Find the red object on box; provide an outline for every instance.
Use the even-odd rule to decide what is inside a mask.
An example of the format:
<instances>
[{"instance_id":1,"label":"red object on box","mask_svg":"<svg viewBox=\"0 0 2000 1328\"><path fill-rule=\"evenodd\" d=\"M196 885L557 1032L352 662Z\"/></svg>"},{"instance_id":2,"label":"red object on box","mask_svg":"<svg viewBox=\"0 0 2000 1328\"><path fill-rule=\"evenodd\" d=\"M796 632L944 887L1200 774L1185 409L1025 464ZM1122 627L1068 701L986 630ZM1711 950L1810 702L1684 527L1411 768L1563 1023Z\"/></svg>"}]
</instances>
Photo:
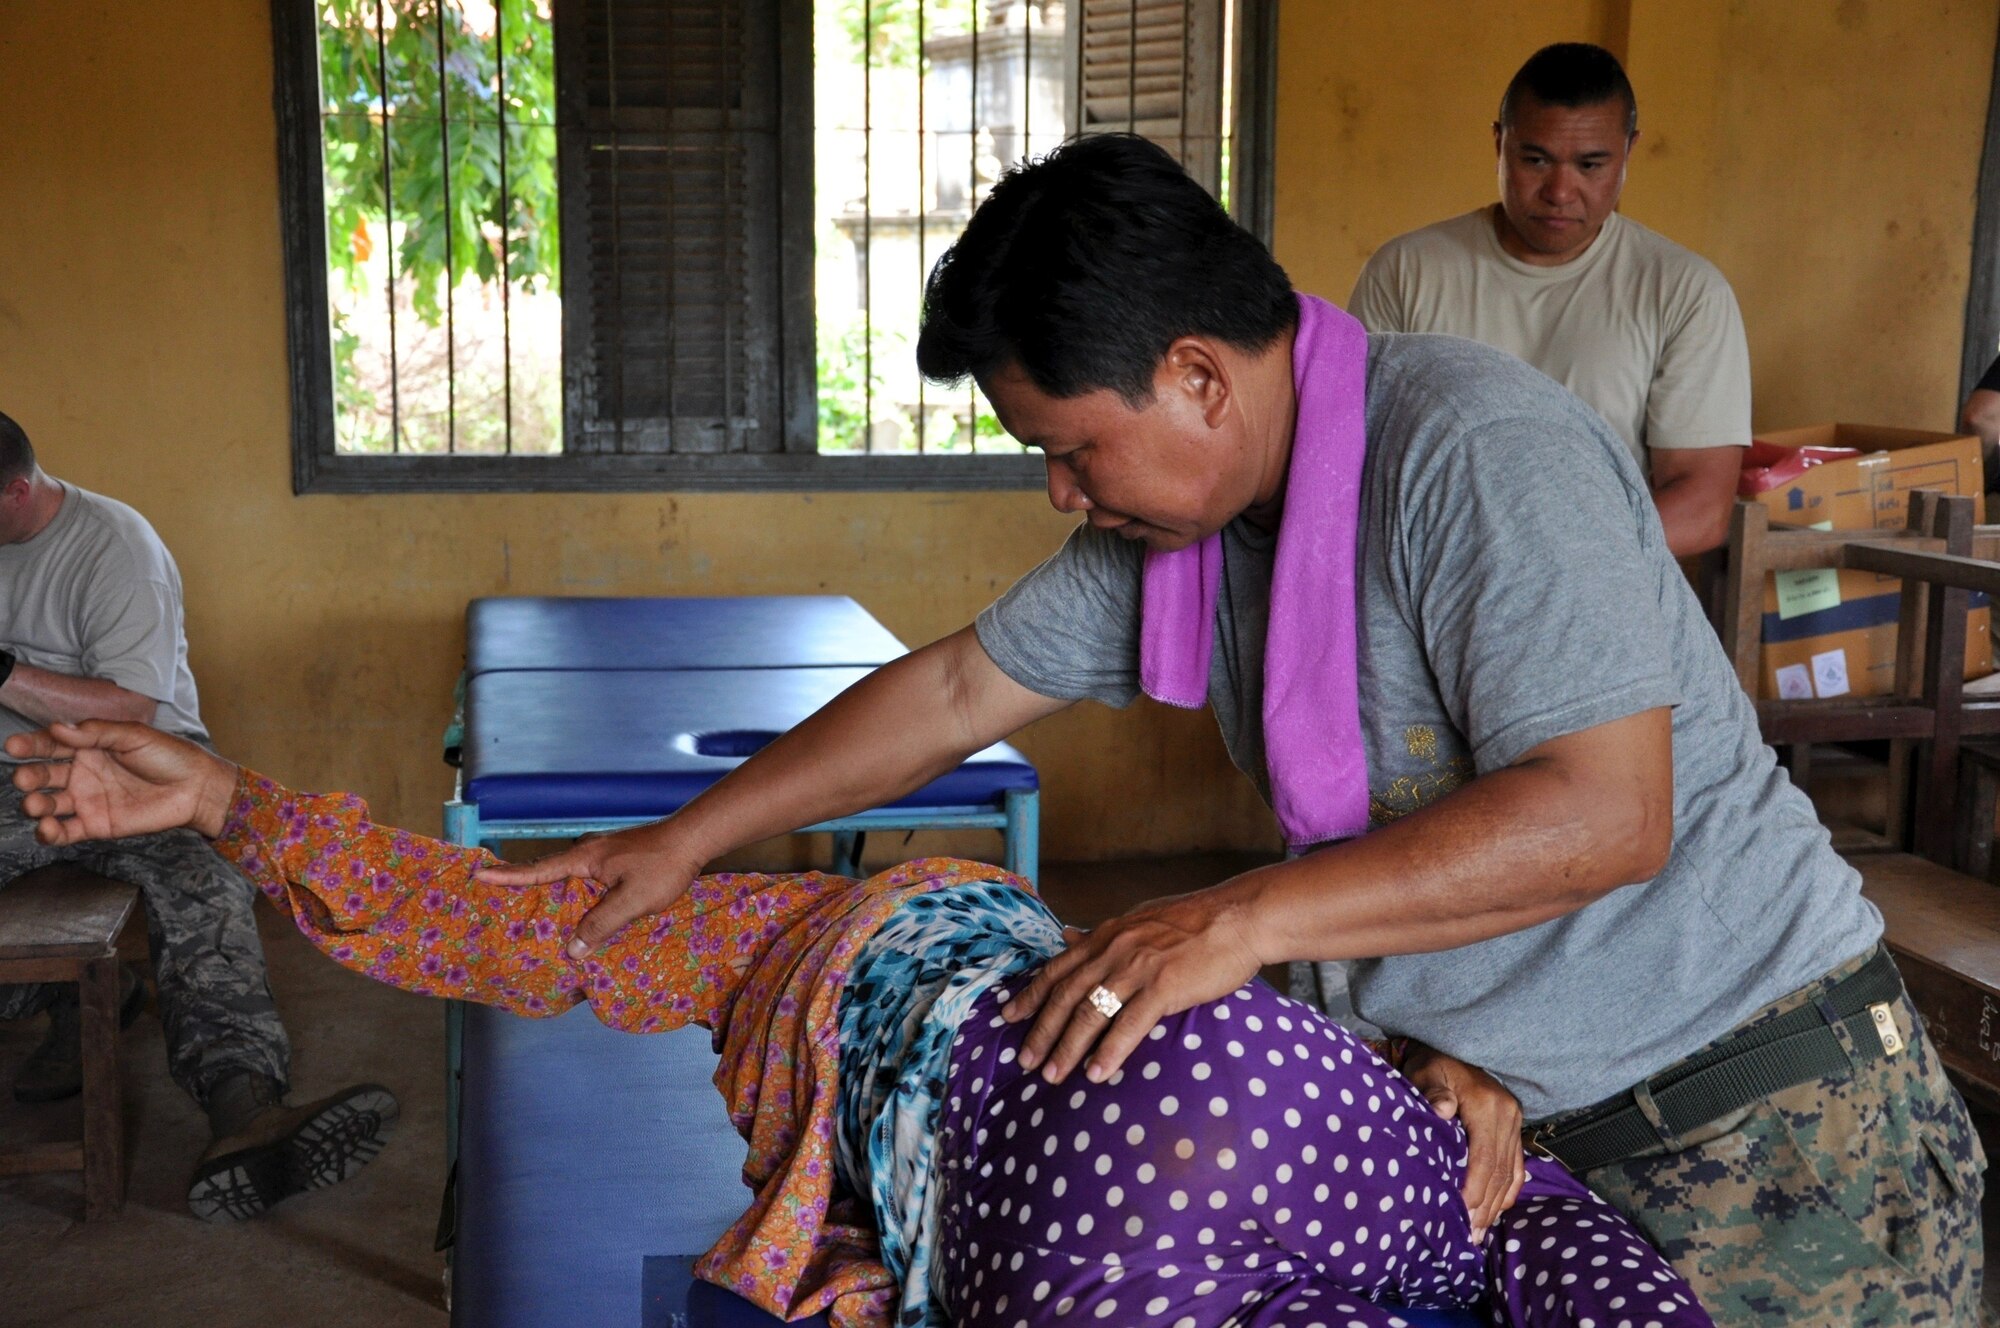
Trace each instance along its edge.
<instances>
[{"instance_id":1,"label":"red object on box","mask_svg":"<svg viewBox=\"0 0 2000 1328\"><path fill-rule=\"evenodd\" d=\"M1827 462L1861 456L1859 450L1848 448L1804 447L1793 449L1780 448L1757 439L1745 451L1739 484L1739 497L1749 497L1781 486L1792 481L1809 469Z\"/></svg>"}]
</instances>

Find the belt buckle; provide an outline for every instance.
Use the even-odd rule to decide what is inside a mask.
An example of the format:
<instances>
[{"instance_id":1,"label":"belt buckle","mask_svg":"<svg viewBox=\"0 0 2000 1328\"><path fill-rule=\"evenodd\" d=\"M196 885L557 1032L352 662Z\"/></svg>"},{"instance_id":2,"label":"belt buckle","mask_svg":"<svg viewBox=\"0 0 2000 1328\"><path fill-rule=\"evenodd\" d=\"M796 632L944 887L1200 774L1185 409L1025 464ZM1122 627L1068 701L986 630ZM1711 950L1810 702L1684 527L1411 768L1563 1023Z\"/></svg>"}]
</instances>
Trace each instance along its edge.
<instances>
[{"instance_id":1,"label":"belt buckle","mask_svg":"<svg viewBox=\"0 0 2000 1328\"><path fill-rule=\"evenodd\" d=\"M1884 1057L1893 1057L1905 1047L1905 1041L1896 1026L1890 1005L1886 1002L1877 1002L1868 1006L1867 1010L1880 1041Z\"/></svg>"},{"instance_id":2,"label":"belt buckle","mask_svg":"<svg viewBox=\"0 0 2000 1328\"><path fill-rule=\"evenodd\" d=\"M1561 1165L1563 1161L1550 1151L1546 1145L1545 1141L1554 1137L1556 1131L1546 1123L1536 1127L1527 1133L1524 1139L1524 1146L1530 1153Z\"/></svg>"}]
</instances>

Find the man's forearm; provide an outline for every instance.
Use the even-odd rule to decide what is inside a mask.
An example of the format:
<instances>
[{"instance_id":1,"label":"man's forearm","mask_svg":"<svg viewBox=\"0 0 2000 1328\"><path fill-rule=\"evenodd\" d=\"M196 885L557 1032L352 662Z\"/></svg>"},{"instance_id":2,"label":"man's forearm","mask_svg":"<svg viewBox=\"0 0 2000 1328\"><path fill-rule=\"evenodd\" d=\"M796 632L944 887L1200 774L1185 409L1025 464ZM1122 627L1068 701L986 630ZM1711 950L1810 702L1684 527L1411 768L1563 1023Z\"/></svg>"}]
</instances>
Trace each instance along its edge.
<instances>
[{"instance_id":1,"label":"man's forearm","mask_svg":"<svg viewBox=\"0 0 2000 1328\"><path fill-rule=\"evenodd\" d=\"M1670 552L1677 558L1689 557L1721 546L1728 538L1732 494L1724 493L1718 497L1709 486L1690 477L1671 481L1653 488L1652 493L1665 533Z\"/></svg>"},{"instance_id":2,"label":"man's forearm","mask_svg":"<svg viewBox=\"0 0 2000 1328\"><path fill-rule=\"evenodd\" d=\"M0 685L0 704L35 723L78 722L89 719L151 722L159 702L106 680L76 677L18 662Z\"/></svg>"},{"instance_id":3,"label":"man's forearm","mask_svg":"<svg viewBox=\"0 0 2000 1328\"><path fill-rule=\"evenodd\" d=\"M742 845L894 801L954 768L969 756L1062 704L1033 696L1000 676L968 629L876 670L803 722L782 735L662 824L660 834L699 856L690 869Z\"/></svg>"},{"instance_id":4,"label":"man's forearm","mask_svg":"<svg viewBox=\"0 0 2000 1328\"><path fill-rule=\"evenodd\" d=\"M1261 963L1368 958L1445 950L1516 932L1567 914L1622 886L1649 880L1663 868L1671 844L1670 803L1663 824L1631 799L1602 798L1558 768L1530 761L1484 775L1439 801L1369 835L1294 860L1249 872L1219 887L1239 909Z\"/></svg>"}]
</instances>

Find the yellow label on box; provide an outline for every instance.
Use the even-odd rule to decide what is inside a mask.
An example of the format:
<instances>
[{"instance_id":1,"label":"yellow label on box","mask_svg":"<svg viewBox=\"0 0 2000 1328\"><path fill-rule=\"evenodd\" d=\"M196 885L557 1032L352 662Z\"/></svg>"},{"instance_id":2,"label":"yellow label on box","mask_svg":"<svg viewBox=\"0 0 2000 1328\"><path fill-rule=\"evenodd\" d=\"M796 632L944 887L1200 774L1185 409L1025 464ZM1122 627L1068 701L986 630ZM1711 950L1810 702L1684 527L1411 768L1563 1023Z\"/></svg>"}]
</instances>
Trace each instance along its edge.
<instances>
[{"instance_id":1,"label":"yellow label on box","mask_svg":"<svg viewBox=\"0 0 2000 1328\"><path fill-rule=\"evenodd\" d=\"M1774 572L1778 603L1778 613L1781 620L1788 620L1804 614L1837 607L1841 603L1838 571L1829 568Z\"/></svg>"}]
</instances>

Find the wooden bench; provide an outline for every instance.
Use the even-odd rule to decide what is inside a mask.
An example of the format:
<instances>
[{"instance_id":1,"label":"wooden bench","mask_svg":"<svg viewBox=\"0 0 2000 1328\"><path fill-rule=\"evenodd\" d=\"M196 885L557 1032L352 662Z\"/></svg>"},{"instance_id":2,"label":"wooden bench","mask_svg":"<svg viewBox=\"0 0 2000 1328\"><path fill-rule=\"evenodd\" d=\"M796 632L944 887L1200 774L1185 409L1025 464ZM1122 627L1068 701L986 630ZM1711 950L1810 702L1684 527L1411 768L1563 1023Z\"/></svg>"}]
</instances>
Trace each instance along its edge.
<instances>
[{"instance_id":1,"label":"wooden bench","mask_svg":"<svg viewBox=\"0 0 2000 1328\"><path fill-rule=\"evenodd\" d=\"M1909 854L1867 854L1850 859L1862 875L1864 894L1883 912L1887 941L1897 961L1909 993L1943 1062L1967 1093L1989 1107L2000 1106L2000 888Z\"/></svg>"},{"instance_id":2,"label":"wooden bench","mask_svg":"<svg viewBox=\"0 0 2000 1328\"><path fill-rule=\"evenodd\" d=\"M0 887L0 982L73 982L79 984L82 1021L83 1087L83 1138L0 1152L0 1176L79 1170L83 1175L86 1219L107 1215L121 1208L124 1194L123 1129L119 1067L119 963L115 945L137 901L136 888L60 863L28 873Z\"/></svg>"}]
</instances>

